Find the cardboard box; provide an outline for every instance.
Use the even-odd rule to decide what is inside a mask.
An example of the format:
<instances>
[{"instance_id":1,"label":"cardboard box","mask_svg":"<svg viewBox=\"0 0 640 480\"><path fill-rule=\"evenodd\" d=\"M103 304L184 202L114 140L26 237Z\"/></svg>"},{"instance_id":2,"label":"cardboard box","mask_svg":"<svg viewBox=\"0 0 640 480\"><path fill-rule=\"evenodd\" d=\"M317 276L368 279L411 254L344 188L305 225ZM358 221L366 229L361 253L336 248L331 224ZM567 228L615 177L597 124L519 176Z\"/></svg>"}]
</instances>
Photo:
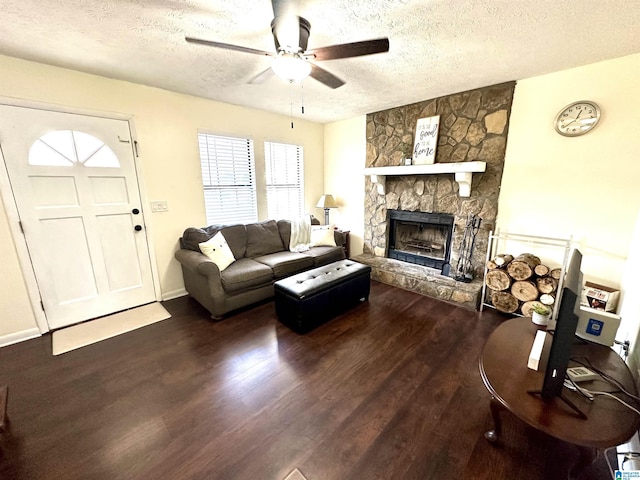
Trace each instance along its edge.
<instances>
[{"instance_id":1,"label":"cardboard box","mask_svg":"<svg viewBox=\"0 0 640 480\"><path fill-rule=\"evenodd\" d=\"M617 306L620 291L609 287L590 282L586 282L581 294L581 305L597 310L615 313Z\"/></svg>"}]
</instances>

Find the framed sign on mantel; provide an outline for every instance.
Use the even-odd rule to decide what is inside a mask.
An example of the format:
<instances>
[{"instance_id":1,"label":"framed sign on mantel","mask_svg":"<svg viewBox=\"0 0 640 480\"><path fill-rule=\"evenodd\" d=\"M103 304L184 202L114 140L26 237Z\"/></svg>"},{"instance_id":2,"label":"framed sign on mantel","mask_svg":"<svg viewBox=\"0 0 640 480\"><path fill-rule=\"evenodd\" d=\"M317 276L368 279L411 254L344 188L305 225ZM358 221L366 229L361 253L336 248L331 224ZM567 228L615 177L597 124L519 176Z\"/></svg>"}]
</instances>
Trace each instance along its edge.
<instances>
[{"instance_id":1,"label":"framed sign on mantel","mask_svg":"<svg viewBox=\"0 0 640 480\"><path fill-rule=\"evenodd\" d=\"M435 156L438 138L438 134L440 119L440 115L426 118L417 119L413 152L413 164L418 165L433 164L435 160Z\"/></svg>"}]
</instances>

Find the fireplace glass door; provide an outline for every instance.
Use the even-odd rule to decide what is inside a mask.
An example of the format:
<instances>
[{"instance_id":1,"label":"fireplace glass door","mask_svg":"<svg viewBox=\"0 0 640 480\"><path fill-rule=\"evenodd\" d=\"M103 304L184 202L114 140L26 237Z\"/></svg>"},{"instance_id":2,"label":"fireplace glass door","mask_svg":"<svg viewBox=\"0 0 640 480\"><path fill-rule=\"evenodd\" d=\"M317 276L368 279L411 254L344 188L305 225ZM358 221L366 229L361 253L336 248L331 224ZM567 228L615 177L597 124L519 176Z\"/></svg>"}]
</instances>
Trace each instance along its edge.
<instances>
[{"instance_id":1,"label":"fireplace glass door","mask_svg":"<svg viewBox=\"0 0 640 480\"><path fill-rule=\"evenodd\" d=\"M452 216L448 214L394 210L388 210L389 230L387 256L394 259L438 269L442 272L448 271L448 267L451 253L451 244L454 220Z\"/></svg>"},{"instance_id":2,"label":"fireplace glass door","mask_svg":"<svg viewBox=\"0 0 640 480\"><path fill-rule=\"evenodd\" d=\"M446 248L448 238L449 228L446 226L399 221L395 223L395 249L404 252L428 257L440 260L445 260Z\"/></svg>"}]
</instances>

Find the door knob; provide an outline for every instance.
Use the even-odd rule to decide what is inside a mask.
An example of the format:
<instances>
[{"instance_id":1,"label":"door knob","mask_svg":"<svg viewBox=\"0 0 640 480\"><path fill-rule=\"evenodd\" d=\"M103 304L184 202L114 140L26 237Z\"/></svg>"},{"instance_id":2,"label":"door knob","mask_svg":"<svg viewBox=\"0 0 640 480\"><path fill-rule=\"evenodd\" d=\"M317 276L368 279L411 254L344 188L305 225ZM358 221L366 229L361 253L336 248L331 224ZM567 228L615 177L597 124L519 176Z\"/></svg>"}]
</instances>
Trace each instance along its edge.
<instances>
[{"instance_id":1,"label":"door knob","mask_svg":"<svg viewBox=\"0 0 640 480\"><path fill-rule=\"evenodd\" d=\"M138 208L134 208L132 211L132 214L137 215L141 212L140 211Z\"/></svg>"},{"instance_id":2,"label":"door knob","mask_svg":"<svg viewBox=\"0 0 640 480\"><path fill-rule=\"evenodd\" d=\"M134 229L136 230L134 231L140 231L142 230L142 226L140 225L135 225Z\"/></svg>"}]
</instances>

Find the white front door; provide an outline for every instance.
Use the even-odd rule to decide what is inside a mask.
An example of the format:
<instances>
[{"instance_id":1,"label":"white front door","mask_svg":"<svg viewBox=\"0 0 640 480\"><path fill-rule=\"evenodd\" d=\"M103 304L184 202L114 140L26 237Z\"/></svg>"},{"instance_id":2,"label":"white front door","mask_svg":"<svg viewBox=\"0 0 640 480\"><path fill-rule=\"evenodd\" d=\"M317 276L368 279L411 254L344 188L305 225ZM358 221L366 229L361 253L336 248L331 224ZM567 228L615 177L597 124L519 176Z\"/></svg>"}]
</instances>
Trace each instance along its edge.
<instances>
[{"instance_id":1,"label":"white front door","mask_svg":"<svg viewBox=\"0 0 640 480\"><path fill-rule=\"evenodd\" d=\"M0 105L0 145L49 327L53 329L155 301L155 294L149 252L133 155L133 141L127 121L13 106Z\"/></svg>"}]
</instances>

